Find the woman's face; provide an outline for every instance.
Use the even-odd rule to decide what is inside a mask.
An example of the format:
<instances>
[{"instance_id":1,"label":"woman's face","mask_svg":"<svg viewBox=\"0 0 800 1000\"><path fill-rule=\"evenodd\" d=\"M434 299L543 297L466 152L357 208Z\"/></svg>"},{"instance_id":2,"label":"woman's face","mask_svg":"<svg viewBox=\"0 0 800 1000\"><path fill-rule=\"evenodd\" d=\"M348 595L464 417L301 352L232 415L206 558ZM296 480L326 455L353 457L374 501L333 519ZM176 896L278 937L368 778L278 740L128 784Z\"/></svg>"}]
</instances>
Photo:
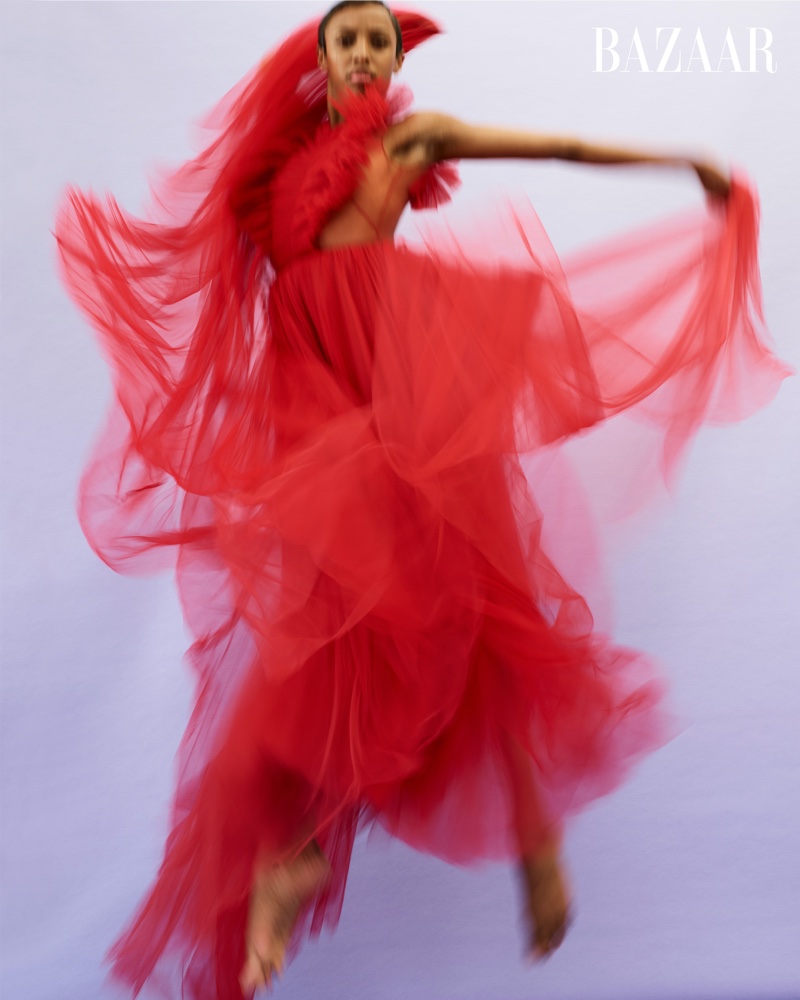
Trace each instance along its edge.
<instances>
[{"instance_id":1,"label":"woman's face","mask_svg":"<svg viewBox=\"0 0 800 1000\"><path fill-rule=\"evenodd\" d=\"M344 91L349 90L363 93L367 85L376 84L385 93L393 74L401 68L403 56L396 56L396 35L390 15L381 5L368 3L346 7L332 17L325 30L326 52L318 51L319 66L328 74L328 98L334 100Z\"/></svg>"}]
</instances>

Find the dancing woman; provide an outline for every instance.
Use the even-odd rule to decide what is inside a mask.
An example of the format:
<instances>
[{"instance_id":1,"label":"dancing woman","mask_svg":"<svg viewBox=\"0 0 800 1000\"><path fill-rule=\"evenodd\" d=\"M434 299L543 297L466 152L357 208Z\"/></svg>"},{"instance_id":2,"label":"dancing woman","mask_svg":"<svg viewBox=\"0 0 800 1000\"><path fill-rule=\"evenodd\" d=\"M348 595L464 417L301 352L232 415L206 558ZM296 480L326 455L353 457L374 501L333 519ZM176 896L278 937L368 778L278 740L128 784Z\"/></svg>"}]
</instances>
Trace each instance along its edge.
<instances>
[{"instance_id":1,"label":"dancing woman","mask_svg":"<svg viewBox=\"0 0 800 1000\"><path fill-rule=\"evenodd\" d=\"M162 187L152 220L143 222L72 191L56 227L65 280L98 329L115 371L116 407L81 485L81 522L95 549L115 568L175 564L198 677L197 703L183 743L171 834L157 881L113 955L115 973L136 990L178 966L181 997L237 1000L270 983L302 936L338 919L354 835L376 821L409 844L460 864L487 857L512 859L522 874L533 956L559 946L569 922L569 894L558 856L566 815L615 785L631 762L663 738L654 712L660 689L645 659L597 634L586 602L560 574L557 533L543 544L541 515L520 462L624 411L646 412L663 430L666 459L673 460L705 416L736 418L768 400L784 371L758 337L755 209L748 189L708 164L528 133L471 126L439 113L410 113L389 85L408 51L438 30L428 19L370 2L345 2L286 41L223 103L216 142ZM563 275L542 232L516 219L515 267L479 265L449 242L419 253L393 243L405 207L436 207L457 182L451 159L492 157L557 158L604 164L659 164L692 169L715 200L707 215L678 226L652 227L624 247L601 248L579 273ZM489 256L510 250L499 228ZM644 277L630 284L631 263Z\"/></svg>"}]
</instances>

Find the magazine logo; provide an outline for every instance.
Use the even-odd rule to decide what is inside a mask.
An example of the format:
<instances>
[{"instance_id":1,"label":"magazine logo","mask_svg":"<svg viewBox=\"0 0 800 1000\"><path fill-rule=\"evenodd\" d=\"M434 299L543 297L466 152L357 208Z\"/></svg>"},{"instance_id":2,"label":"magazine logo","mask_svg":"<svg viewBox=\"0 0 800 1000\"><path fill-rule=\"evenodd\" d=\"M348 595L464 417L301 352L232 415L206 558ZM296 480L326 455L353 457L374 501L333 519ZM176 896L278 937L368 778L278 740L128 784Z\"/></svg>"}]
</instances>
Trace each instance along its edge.
<instances>
[{"instance_id":1,"label":"magazine logo","mask_svg":"<svg viewBox=\"0 0 800 1000\"><path fill-rule=\"evenodd\" d=\"M654 37L643 38L635 27L632 36L621 44L618 31L610 27L595 27L595 73L629 72L646 73L688 73L693 72L714 73L731 72L738 73L777 72L777 63L771 49L773 38L772 32L767 27L748 27L738 36L738 45L730 26L726 30L724 38L705 39L699 26L694 33L678 27L658 27Z\"/></svg>"}]
</instances>

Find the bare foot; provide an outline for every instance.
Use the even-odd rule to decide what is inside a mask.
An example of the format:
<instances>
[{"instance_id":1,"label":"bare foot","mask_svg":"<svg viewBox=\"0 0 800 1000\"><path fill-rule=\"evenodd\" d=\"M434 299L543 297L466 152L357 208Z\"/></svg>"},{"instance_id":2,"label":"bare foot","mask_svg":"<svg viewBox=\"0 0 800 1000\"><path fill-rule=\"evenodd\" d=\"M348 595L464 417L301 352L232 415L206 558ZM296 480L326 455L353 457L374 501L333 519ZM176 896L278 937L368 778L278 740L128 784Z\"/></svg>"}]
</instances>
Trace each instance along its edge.
<instances>
[{"instance_id":1,"label":"bare foot","mask_svg":"<svg viewBox=\"0 0 800 1000\"><path fill-rule=\"evenodd\" d=\"M547 957L560 946L571 923L570 908L570 894L561 865L557 845L552 843L533 856L522 859L521 868L527 915L529 919L531 936L528 955L532 961Z\"/></svg>"},{"instance_id":2,"label":"bare foot","mask_svg":"<svg viewBox=\"0 0 800 1000\"><path fill-rule=\"evenodd\" d=\"M285 964L287 947L301 908L318 890L330 876L330 866L316 843L312 842L295 860L282 865L266 864L257 870L251 894L246 934L246 960L240 976L240 985L243 993L247 994L262 987L271 988L273 975L280 978Z\"/></svg>"}]
</instances>

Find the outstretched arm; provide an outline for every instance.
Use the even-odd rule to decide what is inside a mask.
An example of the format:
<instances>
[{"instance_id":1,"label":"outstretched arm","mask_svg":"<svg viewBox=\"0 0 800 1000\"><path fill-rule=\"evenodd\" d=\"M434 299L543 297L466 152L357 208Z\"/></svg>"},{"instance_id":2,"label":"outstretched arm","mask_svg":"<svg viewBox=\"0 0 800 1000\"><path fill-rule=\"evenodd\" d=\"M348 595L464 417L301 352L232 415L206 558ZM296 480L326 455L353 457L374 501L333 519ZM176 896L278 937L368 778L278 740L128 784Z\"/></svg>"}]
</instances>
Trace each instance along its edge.
<instances>
[{"instance_id":1,"label":"outstretched arm","mask_svg":"<svg viewBox=\"0 0 800 1000\"><path fill-rule=\"evenodd\" d=\"M414 137L421 145L429 162L450 159L516 158L531 159L556 159L597 164L649 164L688 168L692 169L708 192L721 197L727 196L730 186L729 178L713 164L690 157L588 143L572 137L549 135L499 128L469 125L457 119L435 113L425 113L412 116Z\"/></svg>"}]
</instances>

